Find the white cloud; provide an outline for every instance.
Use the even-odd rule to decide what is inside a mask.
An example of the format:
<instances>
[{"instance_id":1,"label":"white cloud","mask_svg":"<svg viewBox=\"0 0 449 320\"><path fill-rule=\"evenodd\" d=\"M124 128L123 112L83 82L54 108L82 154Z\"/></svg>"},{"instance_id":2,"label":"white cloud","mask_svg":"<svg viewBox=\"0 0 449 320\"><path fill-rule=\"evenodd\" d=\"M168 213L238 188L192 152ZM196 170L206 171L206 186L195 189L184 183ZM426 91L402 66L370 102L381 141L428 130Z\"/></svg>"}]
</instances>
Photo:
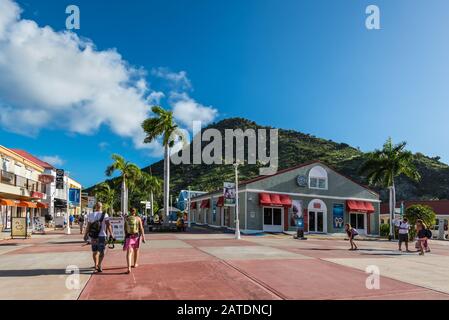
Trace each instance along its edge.
<instances>
[{"instance_id":1,"label":"white cloud","mask_svg":"<svg viewBox=\"0 0 449 320\"><path fill-rule=\"evenodd\" d=\"M156 77L164 79L169 81L175 89L182 90L190 90L192 87L191 81L188 79L187 74L185 71L175 72L170 71L168 68L160 67L152 70L152 75Z\"/></svg>"},{"instance_id":2,"label":"white cloud","mask_svg":"<svg viewBox=\"0 0 449 320\"><path fill-rule=\"evenodd\" d=\"M56 155L52 156L43 156L37 157L43 161L48 163L54 166L55 167L61 167L66 162L62 158Z\"/></svg>"},{"instance_id":3,"label":"white cloud","mask_svg":"<svg viewBox=\"0 0 449 320\"><path fill-rule=\"evenodd\" d=\"M192 121L201 121L202 125L206 125L210 123L215 119L218 114L217 110L210 106L205 106L197 102L185 93L180 94L178 93L172 93L170 97L172 108L173 106L173 114L176 120L180 122L185 126L192 127Z\"/></svg>"},{"instance_id":4,"label":"white cloud","mask_svg":"<svg viewBox=\"0 0 449 320\"><path fill-rule=\"evenodd\" d=\"M135 148L149 150L153 156L163 155L163 149L159 142L144 144L145 135L141 127L142 121L151 115L150 106L160 103L165 96L163 92L151 90L145 78L146 74L144 70L130 66L115 49L98 51L92 41L79 38L75 33L66 31L58 32L47 26L41 27L31 20L21 19L19 6L12 0L0 0L0 124L4 129L24 135L37 135L41 130L49 128L79 134L94 134L102 126L107 126L117 135L131 139ZM190 127L192 118L207 123L213 120L217 113L215 109L201 105L184 93L178 93L170 95L170 100L176 119ZM192 86L185 71L172 72L165 68L152 69L152 75L168 82L172 91L180 92L191 90Z\"/></svg>"}]
</instances>

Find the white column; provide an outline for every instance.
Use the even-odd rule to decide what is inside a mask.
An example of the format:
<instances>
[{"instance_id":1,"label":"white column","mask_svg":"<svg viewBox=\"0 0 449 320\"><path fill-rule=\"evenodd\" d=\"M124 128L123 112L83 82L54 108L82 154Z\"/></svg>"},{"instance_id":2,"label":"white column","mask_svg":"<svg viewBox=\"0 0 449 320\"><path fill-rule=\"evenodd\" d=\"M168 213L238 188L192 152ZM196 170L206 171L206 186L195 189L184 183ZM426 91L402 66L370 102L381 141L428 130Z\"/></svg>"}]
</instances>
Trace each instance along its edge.
<instances>
[{"instance_id":1,"label":"white column","mask_svg":"<svg viewBox=\"0 0 449 320\"><path fill-rule=\"evenodd\" d=\"M235 222L236 226L235 231L235 238L237 239L241 239L241 237L239 225L239 199L238 180L238 165L237 161L234 165L235 169L235 189L236 195L235 212L236 218Z\"/></svg>"}]
</instances>

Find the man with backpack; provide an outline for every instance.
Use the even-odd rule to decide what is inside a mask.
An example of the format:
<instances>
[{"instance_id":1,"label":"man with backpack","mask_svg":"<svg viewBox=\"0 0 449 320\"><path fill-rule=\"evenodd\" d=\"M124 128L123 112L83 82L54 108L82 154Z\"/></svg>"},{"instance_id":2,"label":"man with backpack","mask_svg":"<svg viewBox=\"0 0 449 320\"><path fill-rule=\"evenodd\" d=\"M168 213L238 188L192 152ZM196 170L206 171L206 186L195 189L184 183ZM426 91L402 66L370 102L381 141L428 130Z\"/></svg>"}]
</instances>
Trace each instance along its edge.
<instances>
[{"instance_id":1,"label":"man with backpack","mask_svg":"<svg viewBox=\"0 0 449 320\"><path fill-rule=\"evenodd\" d=\"M402 221L398 220L396 223L396 225L399 229L398 233L399 237L399 251L402 251L402 243L405 242L406 252L410 252L408 245L409 239L409 232L410 226L406 217L404 217Z\"/></svg>"},{"instance_id":2,"label":"man with backpack","mask_svg":"<svg viewBox=\"0 0 449 320\"><path fill-rule=\"evenodd\" d=\"M109 215L102 211L102 202L97 202L95 206L94 212L90 213L87 218L88 222L84 236L84 240L91 239L91 244L93 256L93 260L95 265L95 270L98 272L102 272L102 267L101 267L104 256L104 253L106 245L106 239L108 235L113 239L113 234L112 227L109 221Z\"/></svg>"}]
</instances>

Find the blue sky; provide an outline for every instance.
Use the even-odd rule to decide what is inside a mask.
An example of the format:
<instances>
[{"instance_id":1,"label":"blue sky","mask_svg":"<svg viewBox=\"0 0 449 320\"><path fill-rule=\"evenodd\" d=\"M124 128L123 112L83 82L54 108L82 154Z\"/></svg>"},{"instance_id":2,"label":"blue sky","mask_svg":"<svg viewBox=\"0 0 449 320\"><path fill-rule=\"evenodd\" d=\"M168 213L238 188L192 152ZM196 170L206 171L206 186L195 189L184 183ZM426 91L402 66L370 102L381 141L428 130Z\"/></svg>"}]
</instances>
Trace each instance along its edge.
<instances>
[{"instance_id":1,"label":"blue sky","mask_svg":"<svg viewBox=\"0 0 449 320\"><path fill-rule=\"evenodd\" d=\"M441 156L444 162L449 163L448 89L449 61L448 57L449 1L433 0L431 4L416 0L380 1L267 0L213 1L209 0L111 1L76 1L25 0L17 2L23 10L22 18L36 21L40 28L47 25L57 31L65 30L65 7L70 4L78 5L81 12L81 29L75 32L81 37L91 39L99 52L115 47L124 62L139 69L151 92L165 93L165 98L160 101L163 106L172 108L176 102L192 102L197 110L210 111L210 121L231 117L244 117L265 125L296 130L356 146L366 151L380 147L389 135L396 141L406 140L411 150L433 156ZM59 156L67 170L86 187L101 180L112 153L119 153L142 167L158 159L157 153L137 145L133 139L134 131L109 123L120 122L120 117L108 118L97 126L86 128L43 116L33 132L15 129L21 126L5 116L0 124L0 144L10 147L23 148L38 156ZM381 30L366 30L365 25L365 8L370 4L378 5L381 13ZM8 96L12 89L5 84L9 77L3 71L0 75L0 102L13 109L17 100L23 110L24 100ZM59 65L57 69L63 69L69 79L73 72L71 64ZM184 96L175 101L168 96L174 92ZM46 98L32 109L45 108ZM157 70L163 70L164 76L156 76ZM176 82L169 75L178 75ZM124 106L123 115L128 114Z\"/></svg>"}]
</instances>

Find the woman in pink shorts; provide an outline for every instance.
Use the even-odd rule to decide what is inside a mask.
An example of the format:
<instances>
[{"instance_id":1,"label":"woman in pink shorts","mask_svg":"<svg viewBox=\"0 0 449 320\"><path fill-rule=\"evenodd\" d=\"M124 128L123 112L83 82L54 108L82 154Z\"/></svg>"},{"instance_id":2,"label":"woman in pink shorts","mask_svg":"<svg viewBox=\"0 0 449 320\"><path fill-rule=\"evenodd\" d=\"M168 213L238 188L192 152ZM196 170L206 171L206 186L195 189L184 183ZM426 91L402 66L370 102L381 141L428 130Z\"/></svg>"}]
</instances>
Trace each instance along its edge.
<instances>
[{"instance_id":1,"label":"woman in pink shorts","mask_svg":"<svg viewBox=\"0 0 449 320\"><path fill-rule=\"evenodd\" d=\"M145 242L145 237L144 230L141 218L137 214L136 209L132 208L130 214L125 220L125 242L123 250L127 252L126 259L127 257L127 273L131 273L131 268L137 268L138 264L140 241Z\"/></svg>"}]
</instances>

